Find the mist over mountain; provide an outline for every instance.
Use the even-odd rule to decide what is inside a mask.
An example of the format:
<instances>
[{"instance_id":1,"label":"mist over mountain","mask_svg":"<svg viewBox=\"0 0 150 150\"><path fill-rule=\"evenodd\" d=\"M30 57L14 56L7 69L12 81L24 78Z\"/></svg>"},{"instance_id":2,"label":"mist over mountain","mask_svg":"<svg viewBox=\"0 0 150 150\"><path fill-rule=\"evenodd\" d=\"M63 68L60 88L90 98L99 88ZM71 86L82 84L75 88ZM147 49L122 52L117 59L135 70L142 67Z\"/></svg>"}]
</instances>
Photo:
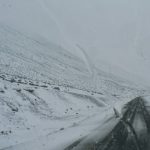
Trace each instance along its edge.
<instances>
[{"instance_id":1,"label":"mist over mountain","mask_svg":"<svg viewBox=\"0 0 150 150\"><path fill-rule=\"evenodd\" d=\"M121 118L125 114L129 123L133 124L135 129L141 131L139 135L144 131L144 137L147 124L149 120L149 113L147 109L149 104L150 79L149 74L150 59L149 42L150 33L149 26L150 20L149 15L150 11L149 8L150 2L146 0L56 0L0 0L0 149L11 150L65 150L69 146L68 150L72 150L71 142L83 147L79 143L94 142L98 144L99 139L103 139L112 130L119 121L121 122L121 127L118 131L126 134L128 127L124 130L127 123L122 124ZM133 137L129 130L129 135ZM115 142L117 140L111 136ZM124 113L126 109L128 113Z\"/></svg>"},{"instance_id":2,"label":"mist over mountain","mask_svg":"<svg viewBox=\"0 0 150 150\"><path fill-rule=\"evenodd\" d=\"M150 45L149 42L149 38L150 34L149 27L150 20L148 15L150 11L148 7L149 6L149 2L145 0L144 1L138 0L139 1L131 0L121 1L117 0L113 1L109 0L99 0L101 1L93 0L94 1L86 0L63 0L65 1L57 0L1 0L0 7L0 22L4 23L21 31L36 38L44 38L48 41L50 41L62 46L73 53L79 56L80 54L79 50L76 44L81 45L94 63L97 66L103 62L106 62L103 64L111 64L105 66L105 71L109 71L110 65L116 66L122 70L129 72L134 79L135 74L140 78L144 80L149 84L149 60L150 54L149 49ZM113 72L117 72L115 68L112 68Z\"/></svg>"}]
</instances>

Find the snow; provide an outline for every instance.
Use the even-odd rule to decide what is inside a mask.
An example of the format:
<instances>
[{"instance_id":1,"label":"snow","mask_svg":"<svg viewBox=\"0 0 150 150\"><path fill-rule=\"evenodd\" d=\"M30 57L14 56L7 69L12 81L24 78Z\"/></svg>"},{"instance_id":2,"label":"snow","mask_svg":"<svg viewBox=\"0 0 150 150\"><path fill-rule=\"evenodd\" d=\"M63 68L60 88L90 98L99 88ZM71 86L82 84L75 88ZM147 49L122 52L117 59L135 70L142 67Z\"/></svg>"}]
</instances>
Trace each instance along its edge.
<instances>
[{"instance_id":1,"label":"snow","mask_svg":"<svg viewBox=\"0 0 150 150\"><path fill-rule=\"evenodd\" d=\"M112 3L110 0L92 1L78 0L74 1L66 0L64 1L56 0L0 0L0 22L20 31L36 39L44 39L47 41L55 43L63 47L69 51L77 55L82 57L78 45L79 45L85 49L86 53L98 68L104 65L103 69L107 72L122 76L127 79L131 79L140 84L142 83L149 86L149 59L150 55L149 50L149 15L148 1L122 1L116 0Z\"/></svg>"},{"instance_id":2,"label":"snow","mask_svg":"<svg viewBox=\"0 0 150 150\"><path fill-rule=\"evenodd\" d=\"M0 0L0 149L15 150L61 150L75 141L83 138L85 141L89 140L97 140L97 138L102 138L115 126L118 121L115 117L114 108L121 114L123 106L132 99L138 96L148 95L149 91L149 68L148 70L150 52L149 54L147 40L142 40L148 37L148 33L143 29L143 25L138 17L139 4L137 2L133 10L134 0L129 5L129 1L123 2L116 0L113 3L109 1L90 1L86 0L80 1L79 0L73 1L67 0L63 1L57 0ZM136 22L135 17L139 23L135 29ZM142 15L144 10L140 10ZM129 27L125 29L124 25ZM146 2L141 6L145 6Z\"/></svg>"},{"instance_id":3,"label":"snow","mask_svg":"<svg viewBox=\"0 0 150 150\"><path fill-rule=\"evenodd\" d=\"M113 105L107 105L101 102L101 95L97 94L91 95L91 93L85 91L69 88L68 89L60 87L61 90L54 89L52 84L46 88L40 87L35 87L28 84L27 85L14 83L7 81L1 79L1 87L4 91L4 93L0 93L1 110L0 123L1 132L0 140L0 148L9 147L6 149L40 149L56 149L54 148L60 149L59 147L65 146L79 138L83 137L89 134L96 128L104 122L108 120L114 115L113 108L114 104L119 105L123 105L121 101L120 102L115 99L115 97L113 102L111 96L111 102ZM105 95L106 99L110 99L110 97ZM28 91L29 89L34 91L33 93ZM3 130L5 134L2 134ZM15 110L13 109L18 108Z\"/></svg>"},{"instance_id":4,"label":"snow","mask_svg":"<svg viewBox=\"0 0 150 150\"><path fill-rule=\"evenodd\" d=\"M99 70L96 71L97 84L91 78L84 62L79 58L73 55L62 48L54 44L43 45L43 44L18 32L7 26L1 25L0 32L2 36L0 38L2 44L0 50L1 63L0 82L0 123L0 147L1 149L5 148L9 150L15 149L16 150L37 149L41 150L45 149L58 150L66 147L71 143L92 133L95 133L96 128L100 127L105 123L109 126L109 130L104 129L98 129L104 131L103 136L119 121L114 116L113 108L116 108L121 114L121 109L126 102L137 96L145 93L147 90L142 87L122 79L107 74ZM96 140L97 135L93 135ZM63 69L63 74L61 73Z\"/></svg>"},{"instance_id":5,"label":"snow","mask_svg":"<svg viewBox=\"0 0 150 150\"><path fill-rule=\"evenodd\" d=\"M121 108L125 103L133 98L146 92L145 88L132 83L117 77L109 75L99 70L96 71L96 77L97 81L91 77L87 68L83 61L79 58L66 51L66 50L55 44L51 43L44 44L39 41L30 38L19 32L7 26L1 25L0 32L1 33L0 40L1 44L0 51L0 70L0 108L0 148L13 149L45 149L61 149L80 138L85 137L108 120L114 117L114 113L113 108L116 108L121 114ZM114 118L113 122L108 125L116 124L117 120Z\"/></svg>"},{"instance_id":6,"label":"snow","mask_svg":"<svg viewBox=\"0 0 150 150\"><path fill-rule=\"evenodd\" d=\"M33 106L28 102L34 102L35 97L32 97L30 93L26 93L23 89L25 89L25 86L19 85L19 88L21 88L21 94L17 95L19 94L13 89L15 88L11 84L4 81L4 84L7 84L7 89L5 95L4 93L0 95L1 99L1 131L11 131L12 133L5 135L0 135L0 141L1 148L9 147L5 149L24 149L22 150L31 149L50 149L54 150L56 148L61 149L63 145L65 146L71 142L75 141L76 139L81 138L88 134L103 122L109 119L109 117L113 115L113 109L105 107L100 107L93 104L93 103L80 98L75 98L69 94L65 92L56 91L53 89L46 90L41 88L35 89L34 95L37 95L39 98L44 100L44 101L48 105L44 105L42 102L39 106L38 103ZM19 108L19 112L12 112L8 106L3 103L2 98L4 98L8 103L13 98L13 104ZM26 94L26 97L30 97L28 101L22 98L22 93ZM62 95L62 98L57 98L58 94ZM48 106L52 112L46 111ZM63 101L65 97L67 101ZM12 98L9 98L9 94L12 97ZM72 107L73 110L69 109ZM16 85L14 84L14 85L16 89ZM75 114L78 112L80 114Z\"/></svg>"}]
</instances>

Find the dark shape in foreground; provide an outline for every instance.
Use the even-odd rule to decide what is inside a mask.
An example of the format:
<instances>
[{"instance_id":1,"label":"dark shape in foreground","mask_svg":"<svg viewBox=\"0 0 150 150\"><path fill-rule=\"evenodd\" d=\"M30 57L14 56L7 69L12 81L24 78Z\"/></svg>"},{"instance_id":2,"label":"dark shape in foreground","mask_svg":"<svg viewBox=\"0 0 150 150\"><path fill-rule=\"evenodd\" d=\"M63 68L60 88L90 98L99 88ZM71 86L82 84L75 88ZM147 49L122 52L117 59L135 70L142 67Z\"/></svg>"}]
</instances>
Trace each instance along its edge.
<instances>
[{"instance_id":1,"label":"dark shape in foreground","mask_svg":"<svg viewBox=\"0 0 150 150\"><path fill-rule=\"evenodd\" d=\"M143 98L139 97L137 97L126 105L126 109L122 117L119 122L114 128L104 139L94 143L84 142L85 144L82 143L82 139L77 141L65 149L66 150L150 150L150 117L149 113L145 107ZM134 126L136 126L135 123L138 120L138 118L141 123L140 131L139 129ZM82 146L80 145L83 144Z\"/></svg>"}]
</instances>

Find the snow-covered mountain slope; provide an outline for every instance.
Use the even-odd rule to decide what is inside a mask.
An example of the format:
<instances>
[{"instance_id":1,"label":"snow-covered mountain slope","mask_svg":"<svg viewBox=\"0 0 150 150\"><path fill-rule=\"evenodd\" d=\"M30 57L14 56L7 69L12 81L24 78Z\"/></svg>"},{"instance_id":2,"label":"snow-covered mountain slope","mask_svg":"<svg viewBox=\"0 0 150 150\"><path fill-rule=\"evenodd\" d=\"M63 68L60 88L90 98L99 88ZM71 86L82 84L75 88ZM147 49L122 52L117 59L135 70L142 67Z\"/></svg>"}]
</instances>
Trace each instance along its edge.
<instances>
[{"instance_id":1,"label":"snow-covered mountain slope","mask_svg":"<svg viewBox=\"0 0 150 150\"><path fill-rule=\"evenodd\" d=\"M1 72L4 72L13 75L24 76L28 78L31 78L35 80L43 80L43 79L47 80L51 80L51 78L56 78L56 80L63 80L67 79L66 83L70 81L69 77L73 79L76 73L81 74L82 76L83 73L88 74L87 70L84 66L82 61L78 58L73 56L65 51L61 47L54 44L44 42L43 44L42 39L39 41L34 40L22 34L3 25L0 25L0 50Z\"/></svg>"},{"instance_id":2,"label":"snow-covered mountain slope","mask_svg":"<svg viewBox=\"0 0 150 150\"><path fill-rule=\"evenodd\" d=\"M62 147L73 141L86 135L93 131L96 127L105 122L113 117L112 126L118 121L113 116L113 107L115 107L119 110L124 103L135 97L146 93L146 89L145 89L130 82L104 72L95 68L93 76L92 77L85 63L79 57L75 56L56 44L48 42L41 38L40 40L35 39L15 30L11 27L1 24L0 25L0 148L5 148L9 150L16 149L21 150L33 149L46 150L62 149ZM58 146L58 140L60 141ZM69 138L64 138L65 136Z\"/></svg>"},{"instance_id":3,"label":"snow-covered mountain slope","mask_svg":"<svg viewBox=\"0 0 150 150\"><path fill-rule=\"evenodd\" d=\"M117 70L120 68L131 74L131 79L137 82L139 81L139 78L149 85L149 46L149 34L150 36L149 27L149 1L138 1L134 0L130 1L122 1L116 0L112 2L111 0L92 0L94 1L86 0L75 0L77 1L69 0L62 1L60 0L0 0L0 22L4 23L13 27L22 32L24 32L32 37L37 37L41 36L48 40L58 44L64 47L74 53L78 54L78 47L75 45L78 44L82 46L97 66L103 62L111 64L109 67L105 66L104 70L107 71L110 69L106 69L112 67L113 73L118 74ZM119 74L127 78L129 78L123 73Z\"/></svg>"},{"instance_id":4,"label":"snow-covered mountain slope","mask_svg":"<svg viewBox=\"0 0 150 150\"><path fill-rule=\"evenodd\" d=\"M56 84L62 86L68 86L88 91L93 91L98 92L104 88L105 85L106 90L113 94L117 94L117 89L121 89L118 84L119 80L111 75L106 74L101 71L96 70L96 73L94 73L94 76L91 76L85 64L80 58L73 55L62 48L61 47L51 43L45 42L41 40L35 40L29 37L28 37L21 33L14 30L8 26L0 25L0 58L1 74L7 74L13 78L19 77L24 80L29 79L34 80L35 83L40 81L45 82L51 84ZM130 84L131 89L136 86ZM121 80L121 84L123 85L123 80ZM122 92L123 95L123 89Z\"/></svg>"},{"instance_id":5,"label":"snow-covered mountain slope","mask_svg":"<svg viewBox=\"0 0 150 150\"><path fill-rule=\"evenodd\" d=\"M78 0L74 1L68 0L63 1L59 0L0 0L0 149L15 150L62 150L67 144L83 137L92 132L96 128L109 122L109 129L113 128L117 121L114 116L114 106L119 112L123 104L135 97L147 94L148 92L146 88L140 85L129 81L128 73L120 73L119 69L115 69L115 65L137 75L149 79L147 67L149 63L149 52L145 49L137 49L139 41L139 33L134 30L130 32L134 27L132 23L133 28L128 30L124 30L124 19L130 24L132 20L137 14L133 15L132 8L134 1L128 6L128 1L122 3L116 0L112 3L104 0L100 1ZM108 74L106 67L102 68L103 64L98 62L104 62L108 63ZM97 65L88 64L92 60ZM123 12L128 8L128 13ZM85 50L78 52L80 48ZM124 79L116 76L124 76ZM137 36L134 39L134 32ZM132 40L134 45L132 50ZM81 53L86 56L80 56ZM113 20L110 18L114 15ZM117 15L121 11L120 16ZM116 7L119 3L119 7ZM132 14L130 18L129 14Z\"/></svg>"}]
</instances>

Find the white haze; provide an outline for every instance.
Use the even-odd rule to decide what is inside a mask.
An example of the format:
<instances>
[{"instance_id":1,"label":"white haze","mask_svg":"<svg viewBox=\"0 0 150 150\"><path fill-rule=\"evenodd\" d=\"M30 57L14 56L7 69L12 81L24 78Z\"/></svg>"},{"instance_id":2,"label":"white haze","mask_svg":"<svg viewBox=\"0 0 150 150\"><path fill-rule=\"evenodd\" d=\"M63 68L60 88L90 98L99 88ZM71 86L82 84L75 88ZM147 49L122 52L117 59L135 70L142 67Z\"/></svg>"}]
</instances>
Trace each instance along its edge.
<instances>
[{"instance_id":1,"label":"white haze","mask_svg":"<svg viewBox=\"0 0 150 150\"><path fill-rule=\"evenodd\" d=\"M0 22L4 23L31 36L37 37L41 36L49 41L56 43L64 47L68 50L80 56L79 48L75 45L79 45L84 48L92 61L93 61L97 67L105 66L102 68L106 71L111 71L113 73L124 75L124 72L129 72L132 79L136 76L142 79L146 83L150 84L149 75L150 55L149 46L150 48L149 40L150 34L149 25L150 21L149 16L150 11L149 8L150 2L146 0L76 0L0 0ZM121 70L125 70L125 71L120 71Z\"/></svg>"}]
</instances>

